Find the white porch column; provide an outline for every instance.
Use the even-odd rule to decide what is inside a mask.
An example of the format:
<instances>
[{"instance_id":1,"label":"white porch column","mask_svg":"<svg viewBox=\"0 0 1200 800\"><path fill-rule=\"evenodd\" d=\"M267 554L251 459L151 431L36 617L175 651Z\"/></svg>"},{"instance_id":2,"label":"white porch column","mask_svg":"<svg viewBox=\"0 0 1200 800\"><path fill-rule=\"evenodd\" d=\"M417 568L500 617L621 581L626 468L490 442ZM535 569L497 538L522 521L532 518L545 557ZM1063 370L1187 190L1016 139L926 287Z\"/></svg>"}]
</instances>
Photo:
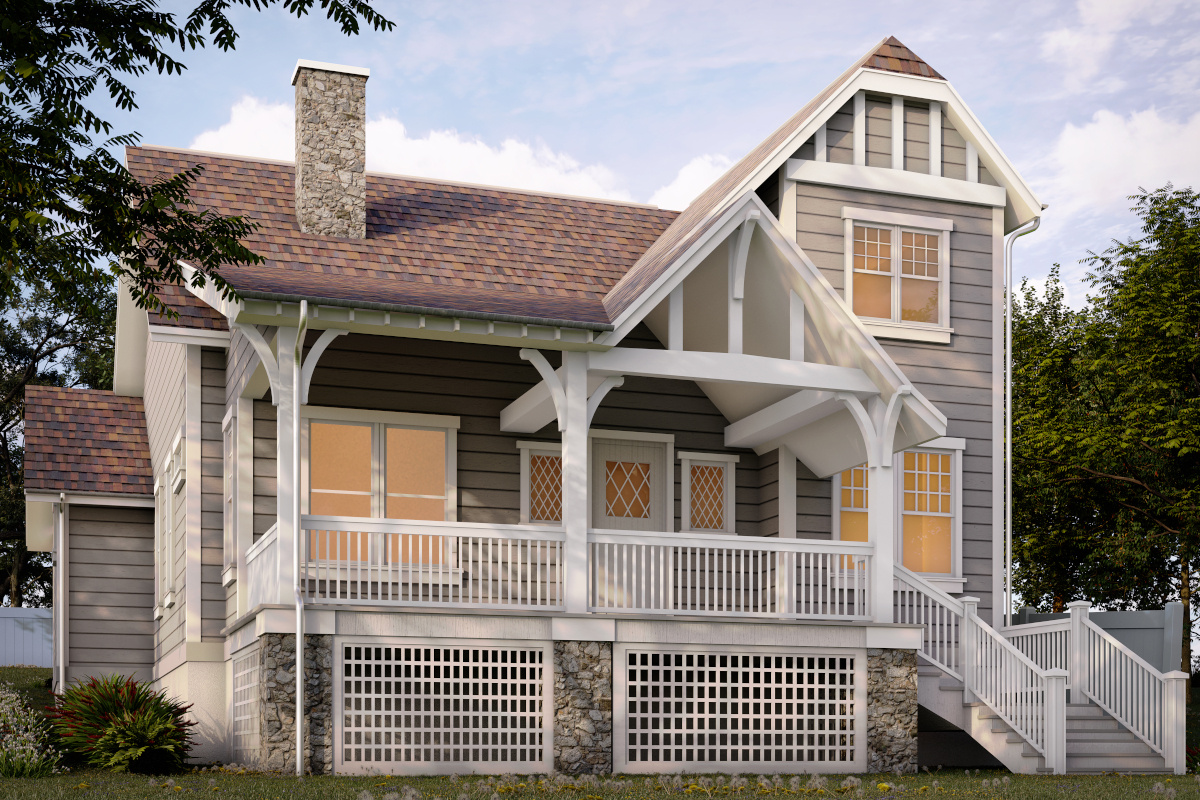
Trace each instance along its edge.
<instances>
[{"instance_id":1,"label":"white porch column","mask_svg":"<svg viewBox=\"0 0 1200 800\"><path fill-rule=\"evenodd\" d=\"M1066 689L1068 674L1066 670L1050 669L1046 673L1044 732L1045 765L1056 775L1066 774Z\"/></svg>"},{"instance_id":2,"label":"white porch column","mask_svg":"<svg viewBox=\"0 0 1200 800\"><path fill-rule=\"evenodd\" d=\"M797 483L796 470L797 460L795 454L784 444L777 449L778 465L778 497L777 501L778 515L778 539L797 539Z\"/></svg>"},{"instance_id":3,"label":"white porch column","mask_svg":"<svg viewBox=\"0 0 1200 800\"><path fill-rule=\"evenodd\" d=\"M868 542L874 546L873 554L871 595L873 607L872 617L876 622L889 623L893 622L894 595L894 580L896 519L894 473L890 455L884 464L868 467Z\"/></svg>"},{"instance_id":4,"label":"white porch column","mask_svg":"<svg viewBox=\"0 0 1200 800\"><path fill-rule=\"evenodd\" d=\"M1176 670L1168 672L1164 675L1163 714L1163 753L1166 767L1178 776L1186 773L1186 703L1187 684L1190 679L1188 673Z\"/></svg>"},{"instance_id":5,"label":"white porch column","mask_svg":"<svg viewBox=\"0 0 1200 800\"><path fill-rule=\"evenodd\" d=\"M588 421L587 353L564 351L563 356L563 379L565 398L564 428L562 432L562 510L565 541L563 573L565 610L569 613L588 613L588 553L586 540L588 525Z\"/></svg>"},{"instance_id":6,"label":"white porch column","mask_svg":"<svg viewBox=\"0 0 1200 800\"><path fill-rule=\"evenodd\" d=\"M1084 622L1088 617L1091 604L1089 601L1075 601L1068 604L1070 619L1069 659L1068 666L1069 677L1068 686L1071 692L1071 701L1076 704L1088 702L1083 693L1088 682L1086 672L1087 668Z\"/></svg>"},{"instance_id":7,"label":"white porch column","mask_svg":"<svg viewBox=\"0 0 1200 800\"><path fill-rule=\"evenodd\" d=\"M293 385L294 370L293 365L297 328L282 328L278 330L276 345L276 362L278 366L278 391L272 386L273 398L276 402L277 430L276 486L277 506L277 602L289 605L294 603L295 574L293 567L294 544L296 533L293 520L296 496L299 490L299 475L295 474L294 453L299 438L295 429L296 401Z\"/></svg>"}]
</instances>

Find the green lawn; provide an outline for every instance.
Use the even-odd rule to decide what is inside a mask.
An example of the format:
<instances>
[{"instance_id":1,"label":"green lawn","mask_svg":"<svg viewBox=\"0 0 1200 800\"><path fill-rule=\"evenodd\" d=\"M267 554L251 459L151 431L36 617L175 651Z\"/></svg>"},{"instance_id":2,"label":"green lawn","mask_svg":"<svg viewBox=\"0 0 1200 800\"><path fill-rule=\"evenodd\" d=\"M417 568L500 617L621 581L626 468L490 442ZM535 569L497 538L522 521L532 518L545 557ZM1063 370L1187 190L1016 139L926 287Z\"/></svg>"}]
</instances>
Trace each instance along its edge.
<instances>
[{"instance_id":1,"label":"green lawn","mask_svg":"<svg viewBox=\"0 0 1200 800\"><path fill-rule=\"evenodd\" d=\"M170 786L162 779L87 772L36 780L9 780L0 782L0 800L56 800L60 798L107 798L130 800L198 793L251 800L405 800L408 787L420 793L421 800L491 800L494 793L505 800L648 800L734 798L757 800L767 797L857 796L856 791L839 791L843 776L829 776L824 789L804 789L805 776L798 790L788 789L789 779L784 777L781 788L766 791L759 789L753 776L745 789L733 793L725 786L701 786L699 778L689 777L680 788L659 786L657 779L617 778L554 788L536 781L498 787L475 778L454 781L448 778L407 779L383 777L340 778L320 777L299 781L294 777L198 772L176 777ZM1069 777L1026 777L994 772L968 778L961 772L916 777L861 776L864 798L941 796L1020 800L1042 798L1093 800L1120 800L1133 797L1157 797L1200 798L1200 783L1186 775L1170 781L1159 777L1123 776ZM984 788L983 781L1009 778L1009 784Z\"/></svg>"},{"instance_id":2,"label":"green lawn","mask_svg":"<svg viewBox=\"0 0 1200 800\"><path fill-rule=\"evenodd\" d=\"M50 707L54 701L46 682L51 678L52 672L51 668L30 667L0 667L0 683L10 684L17 692L21 694L27 703L34 707Z\"/></svg>"}]
</instances>

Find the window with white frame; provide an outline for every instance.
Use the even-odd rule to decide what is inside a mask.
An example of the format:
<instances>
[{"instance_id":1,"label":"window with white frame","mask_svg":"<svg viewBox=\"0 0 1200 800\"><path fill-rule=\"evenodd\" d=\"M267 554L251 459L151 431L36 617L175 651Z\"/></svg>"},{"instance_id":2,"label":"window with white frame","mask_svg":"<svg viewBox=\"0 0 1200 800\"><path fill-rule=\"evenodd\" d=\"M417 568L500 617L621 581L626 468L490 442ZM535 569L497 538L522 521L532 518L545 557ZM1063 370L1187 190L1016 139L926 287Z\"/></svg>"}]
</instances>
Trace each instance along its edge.
<instances>
[{"instance_id":1,"label":"window with white frame","mask_svg":"<svg viewBox=\"0 0 1200 800\"><path fill-rule=\"evenodd\" d=\"M456 436L459 418L433 415L359 412L308 407L304 427L306 513L314 515L407 520L442 521L453 520L457 517Z\"/></svg>"},{"instance_id":2,"label":"window with white frame","mask_svg":"<svg viewBox=\"0 0 1200 800\"><path fill-rule=\"evenodd\" d=\"M177 435L172 445L169 457L169 485L172 492L177 493L181 490L186 481L186 438L182 428Z\"/></svg>"},{"instance_id":3,"label":"window with white frame","mask_svg":"<svg viewBox=\"0 0 1200 800\"><path fill-rule=\"evenodd\" d=\"M688 452L682 451L677 454L681 464L681 530L686 531L735 533L735 471L739 458L735 455Z\"/></svg>"},{"instance_id":4,"label":"window with white frame","mask_svg":"<svg viewBox=\"0 0 1200 800\"><path fill-rule=\"evenodd\" d=\"M236 579L236 566L237 562L235 530L236 512L236 473L237 463L236 418L230 410L223 423L223 552L223 585L228 586Z\"/></svg>"},{"instance_id":5,"label":"window with white frame","mask_svg":"<svg viewBox=\"0 0 1200 800\"><path fill-rule=\"evenodd\" d=\"M161 616L164 610L174 605L173 588L174 550L173 493L169 488L170 468L168 467L154 484L155 508L156 595L157 604L156 615Z\"/></svg>"},{"instance_id":6,"label":"window with white frame","mask_svg":"<svg viewBox=\"0 0 1200 800\"><path fill-rule=\"evenodd\" d=\"M517 443L521 456L521 499L520 520L522 524L546 524L559 525L562 521L562 466L561 443L522 441Z\"/></svg>"},{"instance_id":7,"label":"window with white frame","mask_svg":"<svg viewBox=\"0 0 1200 800\"><path fill-rule=\"evenodd\" d=\"M894 464L896 507L896 556L898 563L915 572L929 576L961 578L961 440L938 440L953 446L945 449L916 449L897 454ZM842 471L834 480L834 537L846 541L867 541L867 510L869 506L869 474L865 465Z\"/></svg>"},{"instance_id":8,"label":"window with white frame","mask_svg":"<svg viewBox=\"0 0 1200 800\"><path fill-rule=\"evenodd\" d=\"M846 225L846 298L855 314L864 322L914 328L949 329L949 233L954 226L950 220L866 209L843 208Z\"/></svg>"}]
</instances>

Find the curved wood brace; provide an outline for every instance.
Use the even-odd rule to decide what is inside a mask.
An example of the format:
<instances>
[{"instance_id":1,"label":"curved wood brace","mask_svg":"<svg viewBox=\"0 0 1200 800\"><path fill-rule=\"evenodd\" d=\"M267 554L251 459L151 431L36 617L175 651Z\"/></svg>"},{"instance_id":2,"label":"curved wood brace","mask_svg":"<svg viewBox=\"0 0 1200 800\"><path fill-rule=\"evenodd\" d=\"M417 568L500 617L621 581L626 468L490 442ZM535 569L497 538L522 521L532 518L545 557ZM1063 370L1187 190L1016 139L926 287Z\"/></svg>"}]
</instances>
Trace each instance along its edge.
<instances>
[{"instance_id":1,"label":"curved wood brace","mask_svg":"<svg viewBox=\"0 0 1200 800\"><path fill-rule=\"evenodd\" d=\"M863 437L866 451L868 455L868 466L873 467L881 466L882 462L879 456L878 437L869 414L861 400L855 395L848 393L837 393L837 399L841 400L853 417L858 426Z\"/></svg>"},{"instance_id":2,"label":"curved wood brace","mask_svg":"<svg viewBox=\"0 0 1200 800\"><path fill-rule=\"evenodd\" d=\"M530 362L537 370L549 389L556 413L558 429L561 433L565 429L566 396L564 388L555 371L549 364L544 355L538 350L530 348L524 348L519 351L519 355L522 359Z\"/></svg>"},{"instance_id":3,"label":"curved wood brace","mask_svg":"<svg viewBox=\"0 0 1200 800\"><path fill-rule=\"evenodd\" d=\"M889 459L894 451L894 440L899 417L905 402L904 398L910 396L913 392L913 387L908 384L904 384L895 391L889 400L884 416L879 434L880 451L879 456L881 463Z\"/></svg>"},{"instance_id":4,"label":"curved wood brace","mask_svg":"<svg viewBox=\"0 0 1200 800\"><path fill-rule=\"evenodd\" d=\"M237 330L245 336L255 350L267 373L273 404L278 406L281 389L279 372L276 358L269 345L255 326L238 323L230 323L231 329Z\"/></svg>"},{"instance_id":5,"label":"curved wood brace","mask_svg":"<svg viewBox=\"0 0 1200 800\"><path fill-rule=\"evenodd\" d=\"M740 226L736 245L733 290L733 299L740 300L744 298L746 264L748 257L748 252L754 230L761 218L761 214L756 208L747 212L744 222Z\"/></svg>"},{"instance_id":6,"label":"curved wood brace","mask_svg":"<svg viewBox=\"0 0 1200 800\"><path fill-rule=\"evenodd\" d=\"M304 360L301 372L300 395L300 405L308 405L309 390L312 378L319 359L328 346L339 336L345 335L349 331L328 329L323 331L312 347Z\"/></svg>"},{"instance_id":7,"label":"curved wood brace","mask_svg":"<svg viewBox=\"0 0 1200 800\"><path fill-rule=\"evenodd\" d=\"M596 411L608 392L623 385L624 380L624 376L607 376L588 399L587 406L587 426L590 428L594 415Z\"/></svg>"}]
</instances>

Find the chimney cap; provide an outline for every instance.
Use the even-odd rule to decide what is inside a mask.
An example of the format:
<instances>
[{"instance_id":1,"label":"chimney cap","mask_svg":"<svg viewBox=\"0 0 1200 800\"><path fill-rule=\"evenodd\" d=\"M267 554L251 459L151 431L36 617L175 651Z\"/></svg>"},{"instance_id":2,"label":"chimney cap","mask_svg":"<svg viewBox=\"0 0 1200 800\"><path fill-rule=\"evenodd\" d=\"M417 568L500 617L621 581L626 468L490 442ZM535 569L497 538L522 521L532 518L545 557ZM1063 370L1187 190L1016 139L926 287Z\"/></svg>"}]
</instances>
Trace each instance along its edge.
<instances>
[{"instance_id":1,"label":"chimney cap","mask_svg":"<svg viewBox=\"0 0 1200 800\"><path fill-rule=\"evenodd\" d=\"M305 59L298 59L292 75L291 84L295 85L298 74L301 68L304 68L362 76L368 79L370 72L369 68L350 66L316 61Z\"/></svg>"}]
</instances>

